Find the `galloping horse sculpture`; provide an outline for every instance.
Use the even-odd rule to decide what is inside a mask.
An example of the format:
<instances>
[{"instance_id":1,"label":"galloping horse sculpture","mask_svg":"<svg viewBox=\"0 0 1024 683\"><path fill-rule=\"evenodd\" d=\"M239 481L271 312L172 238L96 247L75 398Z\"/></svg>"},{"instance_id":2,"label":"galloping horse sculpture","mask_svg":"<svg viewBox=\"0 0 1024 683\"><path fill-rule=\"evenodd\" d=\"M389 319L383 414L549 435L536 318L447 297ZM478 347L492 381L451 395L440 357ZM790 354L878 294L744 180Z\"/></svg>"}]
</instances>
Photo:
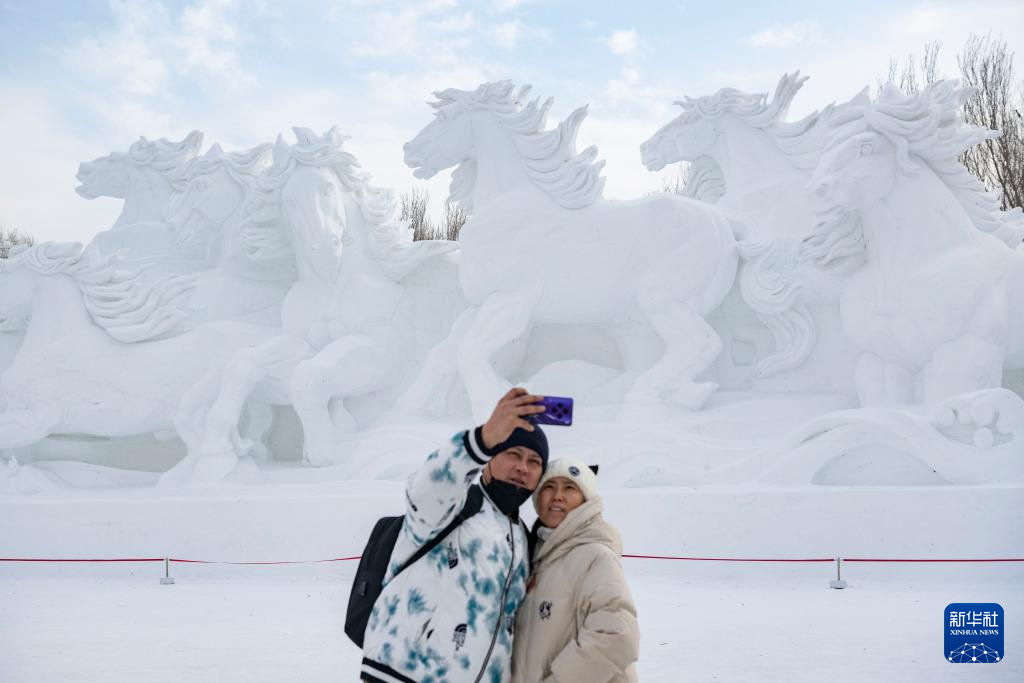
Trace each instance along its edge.
<instances>
[{"instance_id":1,"label":"galloping horse sculpture","mask_svg":"<svg viewBox=\"0 0 1024 683\"><path fill-rule=\"evenodd\" d=\"M113 437L173 430L179 397L191 386L210 373L218 373L236 349L257 343L268 336L267 328L236 322L211 323L173 338L159 338L188 315L173 303L192 283L189 277L169 278L152 283L135 270L126 269L117 257L102 257L75 244L42 243L23 250L8 259L0 260L0 320L23 320L25 339L12 363L0 376L0 392L5 411L0 414L0 450L30 445L52 434L73 433Z\"/></svg>"},{"instance_id":2,"label":"galloping horse sculpture","mask_svg":"<svg viewBox=\"0 0 1024 683\"><path fill-rule=\"evenodd\" d=\"M236 319L263 324L278 324L280 317L280 305L295 276L295 267L286 243L280 238L273 239L276 248L270 249L263 242L246 233L247 217L245 209L248 201L255 195L260 177L269 166L272 146L268 144L237 152L226 152L215 143L203 156L192 159L185 170L182 188L170 197L163 210L167 227L181 248L203 260L205 268L196 274L196 287L187 305L193 324L210 320ZM279 233L275 226L265 231Z\"/></svg>"},{"instance_id":3,"label":"galloping horse sculpture","mask_svg":"<svg viewBox=\"0 0 1024 683\"><path fill-rule=\"evenodd\" d=\"M96 235L86 249L106 256L121 250L123 258L149 262L158 273L175 274L200 268L202 264L177 246L167 228L163 213L173 193L183 190L187 166L199 153L204 138L201 132L193 131L180 142L172 142L162 138L154 141L142 137L130 146L126 152L117 152L80 164L77 177L81 184L75 191L87 200L103 196L124 199L122 210L112 228Z\"/></svg>"},{"instance_id":4,"label":"galloping horse sculpture","mask_svg":"<svg viewBox=\"0 0 1024 683\"><path fill-rule=\"evenodd\" d=\"M460 233L462 291L472 305L457 322L449 338L432 351L426 367L399 403L404 410L419 411L429 407L459 373L477 418L482 417L509 383L492 368L491 357L509 342L528 336L534 326L565 324L601 327L618 341L624 367L637 373L625 399L642 405L666 401L693 409L699 408L717 384L696 379L719 354L721 342L704 317L722 302L733 281L738 260L731 222L711 205L667 194L628 202L607 202L602 195L601 162L595 163L596 147L576 152L576 134L588 110L582 106L552 130L544 127L552 100L528 99L529 86L517 90L510 81L483 84L473 91L451 89L436 93L435 119L405 146L405 161L420 179L454 166L451 199L473 213ZM629 362L637 343L628 330L635 320L654 330L663 342L663 352L652 366L639 368Z\"/></svg>"},{"instance_id":5,"label":"galloping horse sculpture","mask_svg":"<svg viewBox=\"0 0 1024 683\"><path fill-rule=\"evenodd\" d=\"M852 272L839 300L844 332L860 351L856 374L857 391L862 405L924 403L933 407L961 395L1001 386L1003 366L1024 368L1024 248L1011 249L993 234L981 231L965 207L966 170L956 158L962 151L990 136L991 132L964 124L957 110L970 91L944 80L908 97L890 88L853 120L832 129L811 182L819 222L802 246L801 259L815 267ZM962 419L978 422L985 428L999 421L998 413L964 410ZM975 184L980 201L984 189Z\"/></svg>"},{"instance_id":6,"label":"galloping horse sculpture","mask_svg":"<svg viewBox=\"0 0 1024 683\"><path fill-rule=\"evenodd\" d=\"M830 106L793 123L784 120L792 100L807 79L796 72L782 76L770 100L767 93L749 94L726 87L711 95L678 101L684 111L641 145L642 161L653 172L680 161L690 162L687 187L696 198L712 202L748 227L750 235L739 247L745 259L737 283L740 296L732 296L715 320L731 343L756 345L755 378L763 378L804 367L784 385L791 390L847 390L849 385L842 358L851 356L844 338L827 336L838 328L834 302L821 293L836 289L836 284L820 276L806 283L813 273L795 271L796 255L801 239L813 221L813 210L805 189L817 159L824 132L839 110L852 105ZM867 103L867 95L862 92L852 102Z\"/></svg>"},{"instance_id":7,"label":"galloping horse sculpture","mask_svg":"<svg viewBox=\"0 0 1024 683\"><path fill-rule=\"evenodd\" d=\"M316 466L333 462L339 434L355 430L356 422L343 401L394 387L411 372L426 350L414 327L416 300L400 282L433 258L453 252L454 243L406 241L403 226L389 221L394 208L390 193L369 186L355 157L342 149L344 138L334 127L322 137L305 128L295 128L298 143L290 147L279 138L274 155L274 165L262 177L259 191L246 208L248 231L260 231L263 223L288 231L278 238L291 249L298 278L283 300L280 335L236 354L213 384L197 385L185 399L177 426L190 450L184 461L162 476L161 483L218 480L232 470L250 445L237 437L238 425L246 403L292 405L301 419L304 433L303 461Z\"/></svg>"}]
</instances>

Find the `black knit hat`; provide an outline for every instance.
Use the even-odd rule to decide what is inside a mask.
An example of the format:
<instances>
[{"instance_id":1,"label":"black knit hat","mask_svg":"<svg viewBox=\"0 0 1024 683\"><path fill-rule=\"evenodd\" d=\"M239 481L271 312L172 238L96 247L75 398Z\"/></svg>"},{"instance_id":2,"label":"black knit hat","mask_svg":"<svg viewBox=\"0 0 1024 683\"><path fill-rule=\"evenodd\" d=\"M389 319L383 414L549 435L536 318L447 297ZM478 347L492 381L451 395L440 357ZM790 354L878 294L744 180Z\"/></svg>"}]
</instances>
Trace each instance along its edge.
<instances>
[{"instance_id":1,"label":"black knit hat","mask_svg":"<svg viewBox=\"0 0 1024 683\"><path fill-rule=\"evenodd\" d=\"M533 432L517 427L513 432L508 439L492 448L491 451L495 455L503 451L516 446L521 446L531 449L540 455L542 460L544 469L546 469L549 457L548 442L545 434L539 425L533 424Z\"/></svg>"}]
</instances>

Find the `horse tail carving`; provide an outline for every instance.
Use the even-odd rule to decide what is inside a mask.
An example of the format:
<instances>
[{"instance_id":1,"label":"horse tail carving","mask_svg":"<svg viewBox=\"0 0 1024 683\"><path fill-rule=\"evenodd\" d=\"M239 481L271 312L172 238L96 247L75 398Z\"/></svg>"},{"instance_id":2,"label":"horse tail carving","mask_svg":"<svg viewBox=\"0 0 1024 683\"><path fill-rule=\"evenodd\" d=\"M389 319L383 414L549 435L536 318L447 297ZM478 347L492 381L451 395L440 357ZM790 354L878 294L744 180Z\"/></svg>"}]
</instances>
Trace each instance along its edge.
<instances>
[{"instance_id":1,"label":"horse tail carving","mask_svg":"<svg viewBox=\"0 0 1024 683\"><path fill-rule=\"evenodd\" d=\"M41 243L32 247L20 256L17 263L41 275L67 274L73 278L82 293L84 307L94 322L101 327L115 340L126 343L142 342L182 333L180 326L188 320L187 301L196 285L197 279L194 275L171 275L152 280L143 276L147 267L125 269L120 255L101 256L91 250L83 252L80 243Z\"/></svg>"},{"instance_id":2,"label":"horse tail carving","mask_svg":"<svg viewBox=\"0 0 1024 683\"><path fill-rule=\"evenodd\" d=\"M795 268L779 241L771 238L746 238L738 243L739 251L744 260L739 276L742 297L770 331L775 342L776 351L759 362L756 367L756 376L763 378L798 367L806 360L814 348L818 335L815 317L803 299L803 286L793 275Z\"/></svg>"}]
</instances>

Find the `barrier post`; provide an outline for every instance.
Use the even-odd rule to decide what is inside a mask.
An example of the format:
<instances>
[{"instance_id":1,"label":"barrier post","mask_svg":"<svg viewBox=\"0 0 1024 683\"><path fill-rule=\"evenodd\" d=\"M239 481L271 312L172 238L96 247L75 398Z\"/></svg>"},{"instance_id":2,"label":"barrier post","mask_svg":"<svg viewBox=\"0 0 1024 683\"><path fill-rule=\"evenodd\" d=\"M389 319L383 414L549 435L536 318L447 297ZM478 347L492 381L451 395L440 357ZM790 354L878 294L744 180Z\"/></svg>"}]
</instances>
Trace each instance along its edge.
<instances>
[{"instance_id":1,"label":"barrier post","mask_svg":"<svg viewBox=\"0 0 1024 683\"><path fill-rule=\"evenodd\" d=\"M165 576L160 578L160 585L172 585L175 583L175 579L169 575L169 558L164 557L165 571Z\"/></svg>"},{"instance_id":2,"label":"barrier post","mask_svg":"<svg viewBox=\"0 0 1024 683\"><path fill-rule=\"evenodd\" d=\"M847 587L847 582L841 578L841 568L842 558L837 556L835 559L836 567L836 578L831 580L829 586L834 589L843 589Z\"/></svg>"}]
</instances>

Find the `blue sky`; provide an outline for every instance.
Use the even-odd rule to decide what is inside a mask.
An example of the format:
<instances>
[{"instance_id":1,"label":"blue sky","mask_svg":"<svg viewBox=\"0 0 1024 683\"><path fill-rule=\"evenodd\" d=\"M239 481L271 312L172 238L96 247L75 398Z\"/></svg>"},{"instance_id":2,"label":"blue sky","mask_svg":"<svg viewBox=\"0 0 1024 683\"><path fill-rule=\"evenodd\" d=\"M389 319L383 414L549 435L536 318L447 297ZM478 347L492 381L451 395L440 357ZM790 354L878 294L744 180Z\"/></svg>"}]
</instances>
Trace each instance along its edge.
<instances>
[{"instance_id":1,"label":"blue sky","mask_svg":"<svg viewBox=\"0 0 1024 683\"><path fill-rule=\"evenodd\" d=\"M1024 60L1024 3L1008 0L973 2L645 2L584 2L580 0L341 0L196 0L175 2L0 0L0 131L4 152L0 168L0 224L29 231L40 239L85 241L114 221L120 205L113 199L84 200L73 193L77 163L126 147L139 136L179 138L195 127L230 150L269 141L295 124L322 130L337 122L352 138L348 145L379 184L403 191L417 183L402 162L401 145L430 120L425 102L433 89L473 87L484 81L506 78L533 85L535 94L556 97L551 122L587 102L591 111L580 133L580 145L597 144L606 160L607 197L629 199L661 186L661 178L640 166L638 144L675 115L671 102L685 95L704 95L726 85L758 93L772 89L783 72L799 69L811 77L791 109L791 119L851 95L886 74L889 58L920 51L925 41L942 41L940 71L956 74L955 55L970 33L1000 33ZM446 175L429 183L436 210L446 194Z\"/></svg>"}]
</instances>

